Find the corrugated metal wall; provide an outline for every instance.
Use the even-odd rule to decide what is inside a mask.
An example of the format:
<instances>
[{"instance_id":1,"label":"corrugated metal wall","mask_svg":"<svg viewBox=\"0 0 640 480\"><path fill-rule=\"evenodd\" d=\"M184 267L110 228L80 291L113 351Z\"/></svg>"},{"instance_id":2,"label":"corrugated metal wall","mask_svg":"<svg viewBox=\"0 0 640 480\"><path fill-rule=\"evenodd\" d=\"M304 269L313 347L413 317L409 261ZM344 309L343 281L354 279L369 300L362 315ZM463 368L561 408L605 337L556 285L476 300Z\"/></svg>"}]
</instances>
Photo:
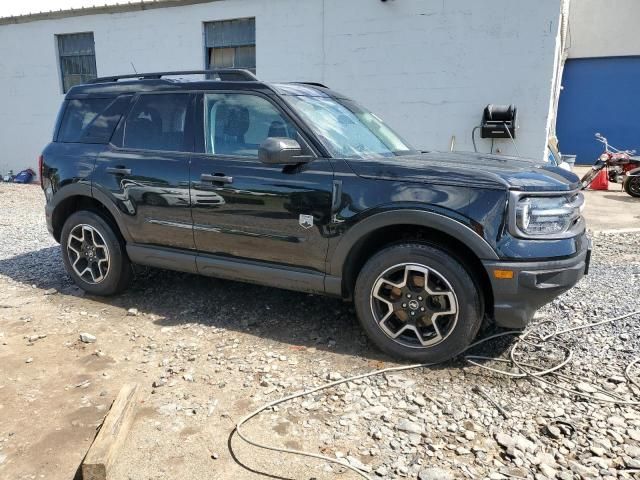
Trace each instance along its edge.
<instances>
[{"instance_id":1,"label":"corrugated metal wall","mask_svg":"<svg viewBox=\"0 0 640 480\"><path fill-rule=\"evenodd\" d=\"M562 154L576 154L578 163L592 164L602 152L602 145L595 140L594 136L597 131L607 137L613 145L623 149L636 149L640 153L640 90L637 85L640 74L640 56L636 57L619 57L580 59L571 59L566 62L563 80L563 89L560 98L557 129Z\"/></svg>"}]
</instances>

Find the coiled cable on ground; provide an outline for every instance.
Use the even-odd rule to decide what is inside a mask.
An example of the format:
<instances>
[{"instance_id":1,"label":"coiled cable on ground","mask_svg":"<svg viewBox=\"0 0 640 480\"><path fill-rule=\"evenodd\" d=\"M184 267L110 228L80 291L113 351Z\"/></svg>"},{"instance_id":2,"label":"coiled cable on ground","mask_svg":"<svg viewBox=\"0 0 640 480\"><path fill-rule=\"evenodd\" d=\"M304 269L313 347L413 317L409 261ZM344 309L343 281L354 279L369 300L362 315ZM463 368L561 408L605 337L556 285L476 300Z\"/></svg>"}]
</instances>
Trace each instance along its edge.
<instances>
[{"instance_id":1,"label":"coiled cable on ground","mask_svg":"<svg viewBox=\"0 0 640 480\"><path fill-rule=\"evenodd\" d=\"M536 334L533 330L525 331L507 331L488 336L472 344L463 351L461 355L480 345L497 338L512 335L519 337L511 349L508 359L471 355L466 355L462 358L473 365L492 372L511 377L531 379L549 387L554 388L595 401L623 405L640 405L640 401L627 400L617 395L594 386L595 391L606 396L598 396L558 385L541 377L552 375L564 381L574 381L579 379L569 375L558 373L558 371L569 363L573 356L573 351L566 347L560 346L565 352L564 359L552 367L546 369L523 362L516 358L521 345L527 345L536 348L541 348L543 344L559 336L575 331L593 328L606 324L615 322L640 314L640 310L613 318L560 330L556 322L547 320L535 326L550 325L553 329L552 333L545 335ZM411 365L385 368L331 382L269 402L244 417L236 423L235 431L240 438L248 444L257 448L283 453L318 459L347 468L367 480L371 480L367 473L350 464L345 460L305 451L284 448L259 442L250 438L242 431L242 427L250 420L264 411L280 404L346 383L387 373L435 366L439 363L424 363ZM510 372L481 364L479 360L509 363L516 367L520 372ZM640 357L631 361L625 369L624 374L628 382L640 391L640 383L631 376L631 369L640 362ZM538 337L538 342L528 339L534 335ZM631 390L634 395L638 396L638 392Z\"/></svg>"}]
</instances>

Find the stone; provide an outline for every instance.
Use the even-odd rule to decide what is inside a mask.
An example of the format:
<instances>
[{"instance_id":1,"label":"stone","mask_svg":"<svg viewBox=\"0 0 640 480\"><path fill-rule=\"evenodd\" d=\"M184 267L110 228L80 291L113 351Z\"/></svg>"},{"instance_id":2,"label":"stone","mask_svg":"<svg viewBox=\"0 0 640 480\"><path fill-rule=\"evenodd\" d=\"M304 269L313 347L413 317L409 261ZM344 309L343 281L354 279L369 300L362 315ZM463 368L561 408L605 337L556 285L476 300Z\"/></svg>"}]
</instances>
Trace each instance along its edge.
<instances>
[{"instance_id":1,"label":"stone","mask_svg":"<svg viewBox=\"0 0 640 480\"><path fill-rule=\"evenodd\" d=\"M26 359L25 362L25 363L29 364L33 362L33 359L34 358L30 357Z\"/></svg>"},{"instance_id":2,"label":"stone","mask_svg":"<svg viewBox=\"0 0 640 480\"><path fill-rule=\"evenodd\" d=\"M137 308L129 308L127 311L127 316L138 316L139 314L139 312Z\"/></svg>"},{"instance_id":3,"label":"stone","mask_svg":"<svg viewBox=\"0 0 640 480\"><path fill-rule=\"evenodd\" d=\"M528 471L525 469L517 467L508 467L503 473L507 475L510 478L527 478Z\"/></svg>"},{"instance_id":4,"label":"stone","mask_svg":"<svg viewBox=\"0 0 640 480\"><path fill-rule=\"evenodd\" d=\"M615 427L623 427L626 425L626 421L623 417L619 416L612 416L607 419L607 420L609 424Z\"/></svg>"},{"instance_id":5,"label":"stone","mask_svg":"<svg viewBox=\"0 0 640 480\"><path fill-rule=\"evenodd\" d=\"M626 467L630 469L640 469L640 459L636 459L630 458L625 461L625 463Z\"/></svg>"},{"instance_id":6,"label":"stone","mask_svg":"<svg viewBox=\"0 0 640 480\"><path fill-rule=\"evenodd\" d=\"M552 438L558 439L562 437L562 434L561 429L554 425L550 425L548 426L547 427L547 431Z\"/></svg>"},{"instance_id":7,"label":"stone","mask_svg":"<svg viewBox=\"0 0 640 480\"><path fill-rule=\"evenodd\" d=\"M498 444L506 449L512 448L515 444L515 439L512 437L508 435L501 432L498 432L495 436L495 440L496 440Z\"/></svg>"},{"instance_id":8,"label":"stone","mask_svg":"<svg viewBox=\"0 0 640 480\"><path fill-rule=\"evenodd\" d=\"M48 296L57 294L58 292L55 288L51 288L45 291L44 290L44 295Z\"/></svg>"},{"instance_id":9,"label":"stone","mask_svg":"<svg viewBox=\"0 0 640 480\"><path fill-rule=\"evenodd\" d=\"M456 450L455 449L457 455L466 455L471 453L471 451L467 448L460 446L461 447L457 447Z\"/></svg>"},{"instance_id":10,"label":"stone","mask_svg":"<svg viewBox=\"0 0 640 480\"><path fill-rule=\"evenodd\" d=\"M327 379L331 381L337 381L343 379L343 376L338 372L331 372L327 375Z\"/></svg>"},{"instance_id":11,"label":"stone","mask_svg":"<svg viewBox=\"0 0 640 480\"><path fill-rule=\"evenodd\" d=\"M454 480L455 477L451 471L436 467L424 469L419 472L418 477L419 480Z\"/></svg>"},{"instance_id":12,"label":"stone","mask_svg":"<svg viewBox=\"0 0 640 480\"><path fill-rule=\"evenodd\" d=\"M361 461L356 458L352 456L347 456L346 459L349 464L353 467L359 470L366 472L371 472L371 467L362 463Z\"/></svg>"},{"instance_id":13,"label":"stone","mask_svg":"<svg viewBox=\"0 0 640 480\"><path fill-rule=\"evenodd\" d=\"M582 392L587 393L596 393L598 390L590 384L585 382L581 382L576 385L577 389Z\"/></svg>"},{"instance_id":14,"label":"stone","mask_svg":"<svg viewBox=\"0 0 640 480\"><path fill-rule=\"evenodd\" d=\"M606 450L611 450L613 447L611 440L605 437L601 438L598 438L593 440L593 445L599 447L603 448Z\"/></svg>"},{"instance_id":15,"label":"stone","mask_svg":"<svg viewBox=\"0 0 640 480\"><path fill-rule=\"evenodd\" d=\"M87 333L80 333L80 340L84 343L95 343L97 339L93 334Z\"/></svg>"},{"instance_id":16,"label":"stone","mask_svg":"<svg viewBox=\"0 0 640 480\"><path fill-rule=\"evenodd\" d=\"M396 425L397 430L410 433L414 433L419 434L423 432L423 426L415 422L404 419L399 422Z\"/></svg>"},{"instance_id":17,"label":"stone","mask_svg":"<svg viewBox=\"0 0 640 480\"><path fill-rule=\"evenodd\" d=\"M46 338L47 335L45 334L36 334L38 335L34 335L30 336L27 338L28 342L32 343L36 341L41 339Z\"/></svg>"},{"instance_id":18,"label":"stone","mask_svg":"<svg viewBox=\"0 0 640 480\"><path fill-rule=\"evenodd\" d=\"M388 474L388 470L386 466L382 465L375 470L375 474L382 477L386 477Z\"/></svg>"},{"instance_id":19,"label":"stone","mask_svg":"<svg viewBox=\"0 0 640 480\"><path fill-rule=\"evenodd\" d=\"M640 459L640 446L630 445L631 444L628 444L624 445L624 450L626 454L633 458L635 458Z\"/></svg>"},{"instance_id":20,"label":"stone","mask_svg":"<svg viewBox=\"0 0 640 480\"><path fill-rule=\"evenodd\" d=\"M615 375L608 378L608 382L616 384L623 384L627 381L625 377L623 376L617 375Z\"/></svg>"},{"instance_id":21,"label":"stone","mask_svg":"<svg viewBox=\"0 0 640 480\"><path fill-rule=\"evenodd\" d=\"M417 405L421 407L425 407L427 405L427 401L426 400L423 396L419 395L413 398L413 402Z\"/></svg>"},{"instance_id":22,"label":"stone","mask_svg":"<svg viewBox=\"0 0 640 480\"><path fill-rule=\"evenodd\" d=\"M539 465L539 469L543 475L548 478L552 479L556 478L558 471L552 467L547 464L543 463Z\"/></svg>"},{"instance_id":23,"label":"stone","mask_svg":"<svg viewBox=\"0 0 640 480\"><path fill-rule=\"evenodd\" d=\"M571 459L568 463L570 468L573 472L578 474L584 478L599 478L599 471L594 467L589 467L581 464Z\"/></svg>"}]
</instances>

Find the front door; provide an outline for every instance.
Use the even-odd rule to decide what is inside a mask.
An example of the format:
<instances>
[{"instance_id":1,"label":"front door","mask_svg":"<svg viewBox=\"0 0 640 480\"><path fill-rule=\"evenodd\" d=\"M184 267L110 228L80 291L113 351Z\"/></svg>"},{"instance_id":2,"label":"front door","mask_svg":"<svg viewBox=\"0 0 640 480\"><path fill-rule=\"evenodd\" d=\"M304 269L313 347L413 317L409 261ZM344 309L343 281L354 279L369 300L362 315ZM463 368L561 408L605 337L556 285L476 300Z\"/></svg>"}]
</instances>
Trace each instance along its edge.
<instances>
[{"instance_id":1,"label":"front door","mask_svg":"<svg viewBox=\"0 0 640 480\"><path fill-rule=\"evenodd\" d=\"M281 107L268 97L254 92L205 93L196 100L197 110L196 119L203 119L202 124L195 129L205 132L202 141L198 141L200 134L196 133L196 153L192 156L190 178L195 245L199 252L234 257L308 269L324 273L330 217L333 171L328 159L316 158L311 162L297 166L267 165L258 161L258 146L268 137L290 137L306 144L303 136Z\"/></svg>"},{"instance_id":2,"label":"front door","mask_svg":"<svg viewBox=\"0 0 640 480\"><path fill-rule=\"evenodd\" d=\"M165 246L186 249L194 249L189 190L189 161L193 146L193 100L193 95L186 93L144 94L138 96L125 121L118 129L111 144L97 159L94 177L93 186L109 196L123 214L125 224L134 242L141 244Z\"/></svg>"}]
</instances>

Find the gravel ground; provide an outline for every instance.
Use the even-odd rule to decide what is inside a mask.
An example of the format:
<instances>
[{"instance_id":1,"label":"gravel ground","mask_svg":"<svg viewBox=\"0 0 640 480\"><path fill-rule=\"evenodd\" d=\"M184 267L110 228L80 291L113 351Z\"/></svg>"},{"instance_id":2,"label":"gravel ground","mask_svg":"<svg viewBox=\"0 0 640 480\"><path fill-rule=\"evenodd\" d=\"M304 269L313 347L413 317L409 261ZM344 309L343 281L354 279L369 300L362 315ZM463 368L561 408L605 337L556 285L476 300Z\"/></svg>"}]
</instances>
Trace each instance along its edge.
<instances>
[{"instance_id":1,"label":"gravel ground","mask_svg":"<svg viewBox=\"0 0 640 480\"><path fill-rule=\"evenodd\" d=\"M40 188L0 184L0 479L72 478L113 398L124 382L139 381L145 398L113 473L113 480L183 478L358 478L353 472L327 462L249 448L232 433L235 422L264 403L328 381L398 364L377 352L362 335L350 306L337 300L152 269L139 269L130 291L110 299L83 296L64 272L57 246L45 229ZM510 378L469 364L462 359L437 367L382 375L348 383L274 407L250 422L244 431L258 441L343 459L375 478L418 478L422 480L458 478L533 478L537 479L640 478L640 406L597 402L598 388L630 401L640 401L640 392L624 378L624 369L640 353L639 316L567 334L547 342L544 348L524 347L521 361L547 367L561 359L568 347L574 355L562 372L569 377L544 376L550 383L582 392L580 396L531 379ZM541 310L530 330L548 333L551 319L562 329L621 315L640 308L640 233L594 234L595 251L591 273L578 286ZM506 350L510 342L498 339L472 352L495 357ZM489 362L492 367L515 371L515 365ZM82 343L80 333L95 335L95 343ZM638 380L639 365L629 372Z\"/></svg>"}]
</instances>

